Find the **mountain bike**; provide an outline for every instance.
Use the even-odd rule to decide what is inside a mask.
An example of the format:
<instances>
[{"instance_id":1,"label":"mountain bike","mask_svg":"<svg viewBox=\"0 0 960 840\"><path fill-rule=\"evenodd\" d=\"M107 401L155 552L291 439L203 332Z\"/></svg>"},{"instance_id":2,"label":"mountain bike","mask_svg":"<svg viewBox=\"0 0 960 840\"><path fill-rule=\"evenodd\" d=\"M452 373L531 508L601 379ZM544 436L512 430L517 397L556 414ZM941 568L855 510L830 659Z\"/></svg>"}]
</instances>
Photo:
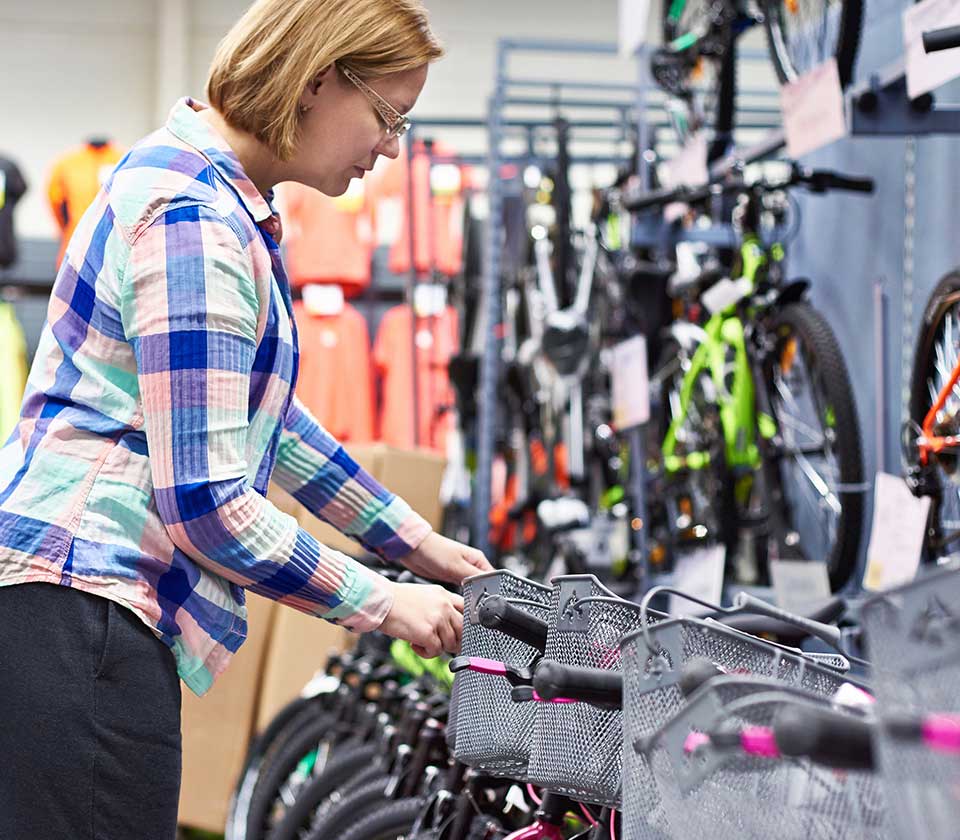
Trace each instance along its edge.
<instances>
[{"instance_id":1,"label":"mountain bike","mask_svg":"<svg viewBox=\"0 0 960 840\"><path fill-rule=\"evenodd\" d=\"M936 286L927 303L919 330L910 383L909 415L903 427L901 439L907 483L916 496L928 496L932 500L924 543L926 561L936 562L953 554L960 536L960 476L957 469L960 452L960 311L960 271L954 270L945 275ZM928 53L960 46L960 26L924 33L924 45Z\"/></svg>"},{"instance_id":2,"label":"mountain bike","mask_svg":"<svg viewBox=\"0 0 960 840\"><path fill-rule=\"evenodd\" d=\"M663 46L652 58L652 74L660 86L686 107L670 109L681 143L689 133L706 125L711 112L715 137L709 157L711 161L722 155L733 131L737 88L737 38L756 24L764 24L772 63L781 82L790 82L830 57L836 58L841 84L845 88L852 79L863 17L864 0L669 0L663 0Z\"/></svg>"},{"instance_id":3,"label":"mountain bike","mask_svg":"<svg viewBox=\"0 0 960 840\"><path fill-rule=\"evenodd\" d=\"M791 163L788 176L747 182L742 175L699 187L654 191L626 203L635 211L681 201L696 205L733 195L737 201L733 224L737 243L732 258L722 250L709 253L703 268L687 276L676 276L673 290L682 314L669 329L669 339L650 383L662 398L652 424L659 464L655 479L662 512L657 523L662 551L653 559L665 565L682 547L705 542L725 545L731 579L742 584L767 584L769 549L777 555L825 562L833 591L839 591L850 579L856 566L863 528L863 457L854 396L838 343L825 319L805 299L808 280L787 280L783 231L790 214L788 189L801 186L815 193L837 190L870 193L874 182L822 170L809 172Z\"/></svg>"}]
</instances>

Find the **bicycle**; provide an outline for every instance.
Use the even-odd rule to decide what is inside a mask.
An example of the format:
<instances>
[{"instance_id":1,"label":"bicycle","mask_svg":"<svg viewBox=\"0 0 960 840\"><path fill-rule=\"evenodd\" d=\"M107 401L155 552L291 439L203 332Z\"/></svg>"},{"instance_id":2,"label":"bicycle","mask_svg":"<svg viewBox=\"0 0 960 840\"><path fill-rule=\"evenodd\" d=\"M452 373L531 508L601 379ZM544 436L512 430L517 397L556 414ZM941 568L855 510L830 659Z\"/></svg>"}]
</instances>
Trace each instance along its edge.
<instances>
[{"instance_id":1,"label":"bicycle","mask_svg":"<svg viewBox=\"0 0 960 840\"><path fill-rule=\"evenodd\" d=\"M768 556L825 561L833 592L845 587L856 568L863 527L863 460L857 412L847 370L834 335L824 318L805 299L809 280L787 280L783 226L789 218L789 189L801 186L817 194L837 189L869 194L873 181L790 165L787 177L746 181L741 174L698 187L655 191L625 202L633 212L683 201L693 207L735 195L733 255L715 250L695 273L675 276L673 292L683 312L668 329L669 337L650 383L662 396L652 425L658 469L653 478L662 509L654 528L660 550L654 558L663 571L677 552L694 544L724 545L733 581L761 585L769 583ZM765 221L772 221L773 236L767 236Z\"/></svg>"},{"instance_id":2,"label":"bicycle","mask_svg":"<svg viewBox=\"0 0 960 840\"><path fill-rule=\"evenodd\" d=\"M863 0L671 0L664 0L662 23L663 47L654 53L651 64L653 77L665 91L686 106L686 114L670 109L681 144L689 133L706 126L705 107L698 99L698 90L705 89L712 100L714 140L707 162L725 155L734 128L737 85L737 38L749 28L762 23L765 27L769 54L780 82L791 82L828 58L836 59L842 88L850 84L859 43L864 9Z\"/></svg>"}]
</instances>

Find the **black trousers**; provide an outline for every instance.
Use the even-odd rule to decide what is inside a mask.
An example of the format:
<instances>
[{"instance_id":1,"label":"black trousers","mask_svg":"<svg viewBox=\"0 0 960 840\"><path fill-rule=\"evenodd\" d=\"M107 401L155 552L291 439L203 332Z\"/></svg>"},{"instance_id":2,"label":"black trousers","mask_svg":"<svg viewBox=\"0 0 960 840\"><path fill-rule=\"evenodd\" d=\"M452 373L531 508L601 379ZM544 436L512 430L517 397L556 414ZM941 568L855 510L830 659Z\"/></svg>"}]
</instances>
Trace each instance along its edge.
<instances>
[{"instance_id":1,"label":"black trousers","mask_svg":"<svg viewBox=\"0 0 960 840\"><path fill-rule=\"evenodd\" d=\"M180 687L172 652L129 610L113 602L63 586L33 583L0 587L0 764L0 840L171 840L175 839L181 766Z\"/></svg>"}]
</instances>

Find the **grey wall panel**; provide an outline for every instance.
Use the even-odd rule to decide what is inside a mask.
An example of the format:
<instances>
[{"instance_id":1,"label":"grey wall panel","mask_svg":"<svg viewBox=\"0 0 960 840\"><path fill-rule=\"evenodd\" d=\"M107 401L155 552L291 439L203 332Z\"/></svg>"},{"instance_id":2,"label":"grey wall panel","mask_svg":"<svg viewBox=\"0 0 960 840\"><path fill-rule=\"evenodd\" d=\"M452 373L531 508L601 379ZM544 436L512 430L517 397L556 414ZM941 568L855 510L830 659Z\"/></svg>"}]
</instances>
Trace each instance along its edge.
<instances>
[{"instance_id":1,"label":"grey wall panel","mask_svg":"<svg viewBox=\"0 0 960 840\"><path fill-rule=\"evenodd\" d=\"M951 230L960 211L960 136L917 139L915 165L915 241L912 291L904 276L906 213L905 200L908 142L903 138L875 139L849 138L811 155L802 162L875 177L878 191L871 199L835 193L825 197L801 196L804 225L791 251L791 272L813 278L812 298L836 331L853 380L864 441L867 475L872 480L880 464L889 472L901 473L900 432L917 327L927 298L941 275L960 262L960 238ZM906 4L901 0L867 0L866 24L857 67L860 80L903 55L901 17ZM882 390L875 375L875 319L872 286L879 279L887 300L883 345L885 372ZM955 83L937 94L942 101L960 101ZM877 413L882 415L884 426L883 440L877 438ZM865 525L868 534L872 513L872 488Z\"/></svg>"}]
</instances>

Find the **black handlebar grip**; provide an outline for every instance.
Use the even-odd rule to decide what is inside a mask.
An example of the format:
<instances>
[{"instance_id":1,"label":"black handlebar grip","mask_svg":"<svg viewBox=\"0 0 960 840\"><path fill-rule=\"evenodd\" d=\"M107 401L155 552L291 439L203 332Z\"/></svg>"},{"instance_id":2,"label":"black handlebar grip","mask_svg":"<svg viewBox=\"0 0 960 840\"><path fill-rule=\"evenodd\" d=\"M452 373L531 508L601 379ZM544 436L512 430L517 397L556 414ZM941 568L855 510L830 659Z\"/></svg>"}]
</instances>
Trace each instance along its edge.
<instances>
[{"instance_id":1,"label":"black handlebar grip","mask_svg":"<svg viewBox=\"0 0 960 840\"><path fill-rule=\"evenodd\" d=\"M502 632L542 652L546 649L548 626L545 621L511 604L501 596L492 596L485 599L478 608L478 616L480 623L485 627Z\"/></svg>"},{"instance_id":2,"label":"black handlebar grip","mask_svg":"<svg viewBox=\"0 0 960 840\"><path fill-rule=\"evenodd\" d=\"M782 755L794 757L806 757L819 764L839 769L870 770L874 769L874 759L870 723L829 709L797 704L789 704L778 710L773 723L775 742Z\"/></svg>"},{"instance_id":3,"label":"black handlebar grip","mask_svg":"<svg viewBox=\"0 0 960 840\"><path fill-rule=\"evenodd\" d=\"M545 700L569 699L605 707L621 708L623 687L622 674L618 671L611 671L564 665L550 661L544 661L538 666L533 680L534 688L539 696Z\"/></svg>"},{"instance_id":4,"label":"black handlebar grip","mask_svg":"<svg viewBox=\"0 0 960 840\"><path fill-rule=\"evenodd\" d=\"M669 204L680 199L684 193L683 189L675 188L669 189L659 189L647 192L628 200L624 202L624 207L629 211L635 212L656 206Z\"/></svg>"},{"instance_id":5,"label":"black handlebar grip","mask_svg":"<svg viewBox=\"0 0 960 840\"><path fill-rule=\"evenodd\" d=\"M923 33L922 39L925 52L930 53L960 47L960 26L952 26Z\"/></svg>"},{"instance_id":6,"label":"black handlebar grip","mask_svg":"<svg viewBox=\"0 0 960 840\"><path fill-rule=\"evenodd\" d=\"M725 673L719 667L709 660L703 657L697 657L688 661L682 668L678 684L681 692L686 697L692 695L698 688L711 679Z\"/></svg>"},{"instance_id":7,"label":"black handlebar grip","mask_svg":"<svg viewBox=\"0 0 960 840\"><path fill-rule=\"evenodd\" d=\"M813 191L841 190L865 193L873 193L875 186L874 179L867 177L856 177L848 176L829 170L814 170L808 174L805 179Z\"/></svg>"}]
</instances>

